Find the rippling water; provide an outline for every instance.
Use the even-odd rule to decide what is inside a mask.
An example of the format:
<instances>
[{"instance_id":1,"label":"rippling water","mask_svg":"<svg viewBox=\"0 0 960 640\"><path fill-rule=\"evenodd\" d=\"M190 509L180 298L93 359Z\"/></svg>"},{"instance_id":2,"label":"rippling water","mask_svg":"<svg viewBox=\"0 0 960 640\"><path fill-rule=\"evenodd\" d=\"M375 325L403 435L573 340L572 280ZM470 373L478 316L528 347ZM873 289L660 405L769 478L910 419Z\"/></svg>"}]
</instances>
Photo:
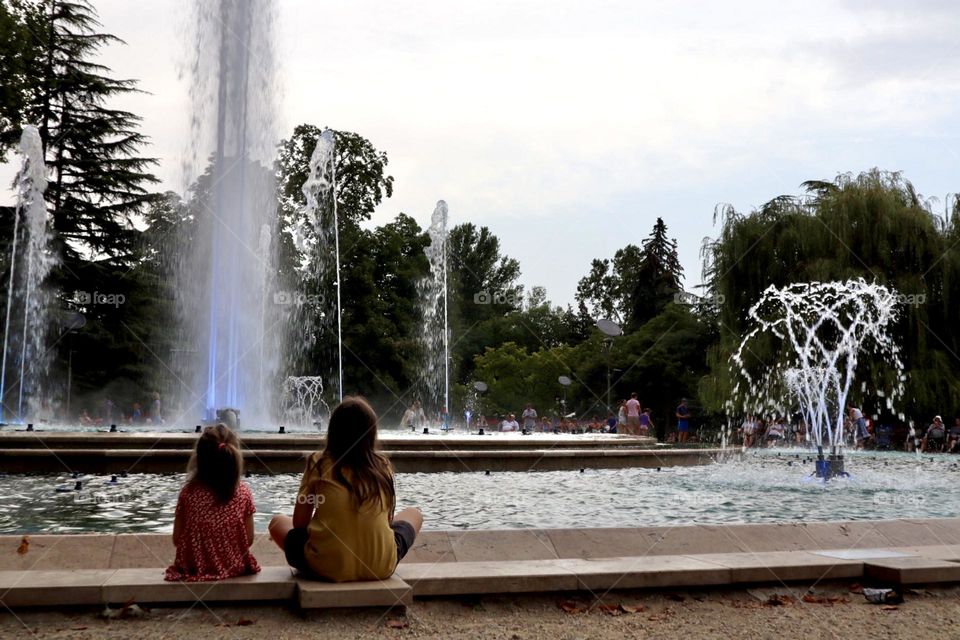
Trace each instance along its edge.
<instances>
[{"instance_id":1,"label":"rippling water","mask_svg":"<svg viewBox=\"0 0 960 640\"><path fill-rule=\"evenodd\" d=\"M423 510L426 528L443 529L606 527L702 523L706 524L937 517L956 517L960 511L960 496L955 488L960 479L960 457L886 453L848 454L847 468L854 478L825 484L808 479L813 465L794 458L807 454L799 451L764 452L748 455L743 461L656 470L640 469L533 472L397 474L398 507L417 505ZM10 475L0 477L0 532L171 532L175 504L183 475L134 474L110 484L110 477L90 476L83 478L83 490L73 491L75 480L69 475ZM257 503L256 529L264 530L271 514L290 511L299 482L299 474L247 477Z\"/></svg>"}]
</instances>

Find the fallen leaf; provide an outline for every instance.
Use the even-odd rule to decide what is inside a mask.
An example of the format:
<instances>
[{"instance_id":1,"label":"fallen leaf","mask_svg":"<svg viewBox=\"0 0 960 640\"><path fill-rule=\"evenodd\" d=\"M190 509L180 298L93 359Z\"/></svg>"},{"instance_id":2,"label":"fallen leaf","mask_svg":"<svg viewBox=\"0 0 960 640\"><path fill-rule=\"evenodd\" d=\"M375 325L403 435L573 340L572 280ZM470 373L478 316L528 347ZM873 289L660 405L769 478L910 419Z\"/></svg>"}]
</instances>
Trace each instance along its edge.
<instances>
[{"instance_id":1,"label":"fallen leaf","mask_svg":"<svg viewBox=\"0 0 960 640\"><path fill-rule=\"evenodd\" d=\"M238 620L236 624L238 626L249 626L255 624L256 620L244 618L242 615Z\"/></svg>"},{"instance_id":2,"label":"fallen leaf","mask_svg":"<svg viewBox=\"0 0 960 640\"><path fill-rule=\"evenodd\" d=\"M849 603L849 599L845 597L841 596L829 596L826 601L830 604L834 604Z\"/></svg>"},{"instance_id":3,"label":"fallen leaf","mask_svg":"<svg viewBox=\"0 0 960 640\"><path fill-rule=\"evenodd\" d=\"M401 629L409 627L409 622L404 619L392 619L387 621L386 626L389 628Z\"/></svg>"},{"instance_id":4,"label":"fallen leaf","mask_svg":"<svg viewBox=\"0 0 960 640\"><path fill-rule=\"evenodd\" d=\"M881 607L881 610L890 611L894 611L899 610L899 607L895 605L885 605Z\"/></svg>"},{"instance_id":5,"label":"fallen leaf","mask_svg":"<svg viewBox=\"0 0 960 640\"><path fill-rule=\"evenodd\" d=\"M826 599L821 596L817 596L808 593L802 596L802 601L808 603L825 603Z\"/></svg>"},{"instance_id":6,"label":"fallen leaf","mask_svg":"<svg viewBox=\"0 0 960 640\"><path fill-rule=\"evenodd\" d=\"M566 613L571 614L580 613L586 610L586 609L578 606L576 602L572 601L562 601L558 603L558 607L562 609Z\"/></svg>"},{"instance_id":7,"label":"fallen leaf","mask_svg":"<svg viewBox=\"0 0 960 640\"><path fill-rule=\"evenodd\" d=\"M633 614L643 612L646 608L642 605L628 605L620 604L619 606L621 610L625 613L629 613Z\"/></svg>"},{"instance_id":8,"label":"fallen leaf","mask_svg":"<svg viewBox=\"0 0 960 640\"><path fill-rule=\"evenodd\" d=\"M619 605L612 605L600 604L597 608L604 613L608 615L614 616L618 616L624 613L621 609Z\"/></svg>"},{"instance_id":9,"label":"fallen leaf","mask_svg":"<svg viewBox=\"0 0 960 640\"><path fill-rule=\"evenodd\" d=\"M788 605L792 604L794 600L791 596L782 594L773 594L767 599L764 604L771 606L779 606Z\"/></svg>"},{"instance_id":10,"label":"fallen leaf","mask_svg":"<svg viewBox=\"0 0 960 640\"><path fill-rule=\"evenodd\" d=\"M22 538L20 543L17 549L17 553L20 555L25 555L29 550L30 541L28 536L24 535Z\"/></svg>"}]
</instances>

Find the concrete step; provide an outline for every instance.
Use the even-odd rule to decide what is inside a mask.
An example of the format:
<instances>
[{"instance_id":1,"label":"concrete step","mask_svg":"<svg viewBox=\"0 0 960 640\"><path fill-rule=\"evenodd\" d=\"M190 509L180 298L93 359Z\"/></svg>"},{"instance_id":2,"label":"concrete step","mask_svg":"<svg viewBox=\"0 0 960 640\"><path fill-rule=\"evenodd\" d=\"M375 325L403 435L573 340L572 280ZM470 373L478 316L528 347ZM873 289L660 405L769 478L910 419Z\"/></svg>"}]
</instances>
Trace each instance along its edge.
<instances>
[{"instance_id":1,"label":"concrete step","mask_svg":"<svg viewBox=\"0 0 960 640\"><path fill-rule=\"evenodd\" d=\"M407 606L413 603L413 589L404 581L395 575L381 581L338 583L330 583L304 579L296 579L300 607L306 609L320 609L364 606L365 607L384 607Z\"/></svg>"}]
</instances>

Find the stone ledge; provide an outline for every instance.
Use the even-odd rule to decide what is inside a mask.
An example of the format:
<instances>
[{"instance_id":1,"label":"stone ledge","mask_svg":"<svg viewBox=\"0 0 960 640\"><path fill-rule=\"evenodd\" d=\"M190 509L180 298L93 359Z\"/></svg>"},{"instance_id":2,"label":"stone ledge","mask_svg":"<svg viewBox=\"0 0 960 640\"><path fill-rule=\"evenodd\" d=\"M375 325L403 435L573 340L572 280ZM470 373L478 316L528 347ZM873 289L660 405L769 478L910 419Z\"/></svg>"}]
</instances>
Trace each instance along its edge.
<instances>
[{"instance_id":1,"label":"stone ledge","mask_svg":"<svg viewBox=\"0 0 960 640\"><path fill-rule=\"evenodd\" d=\"M385 581L330 583L298 578L289 567L265 566L260 574L213 582L181 583L164 581L162 568L146 568L0 571L0 605L10 607L118 604L127 602L162 603L289 601L296 599L302 608L373 607L408 606L414 597L535 592L587 591L595 594L617 589L698 587L761 583L818 582L824 579L871 579L888 583L910 584L960 582L960 564L940 558L960 555L960 547L937 546L916 548L866 549L860 555L847 549L834 552L804 551L542 559L402 563L393 576Z\"/></svg>"},{"instance_id":2,"label":"stone ledge","mask_svg":"<svg viewBox=\"0 0 960 640\"><path fill-rule=\"evenodd\" d=\"M577 576L557 560L527 560L508 562L475 562L400 564L395 574L412 587L414 596L430 596L561 591L572 591L578 588Z\"/></svg>"},{"instance_id":3,"label":"stone ledge","mask_svg":"<svg viewBox=\"0 0 960 640\"><path fill-rule=\"evenodd\" d=\"M285 567L263 567L259 574L239 577L213 582L168 582L163 579L163 570L155 568L147 569L119 569L103 584L101 600L106 603L122 603L130 601L141 603L252 601L288 600L294 597L297 588L291 568Z\"/></svg>"},{"instance_id":4,"label":"stone ledge","mask_svg":"<svg viewBox=\"0 0 960 640\"><path fill-rule=\"evenodd\" d=\"M869 578L882 582L908 585L953 582L960 582L960 563L932 558L918 557L902 557L865 560L864 565L865 575Z\"/></svg>"},{"instance_id":5,"label":"stone ledge","mask_svg":"<svg viewBox=\"0 0 960 640\"><path fill-rule=\"evenodd\" d=\"M381 581L338 583L330 583L298 578L296 582L300 607L306 609L354 607L383 607L410 606L413 601L413 588L395 575Z\"/></svg>"},{"instance_id":6,"label":"stone ledge","mask_svg":"<svg viewBox=\"0 0 960 640\"><path fill-rule=\"evenodd\" d=\"M102 587L115 572L111 570L50 570L0 571L0 605L11 608L19 608L33 606L51 606L96 605L102 603Z\"/></svg>"},{"instance_id":7,"label":"stone ledge","mask_svg":"<svg viewBox=\"0 0 960 640\"><path fill-rule=\"evenodd\" d=\"M384 452L392 461L398 473L418 472L549 471L562 470L628 468L652 468L706 464L722 451L718 449L687 449L677 450L632 448L522 449L459 450L447 448L442 450L393 450ZM57 473L78 471L93 474L140 473L178 473L183 471L191 454L191 449L166 449L0 448L0 465L9 473ZM292 449L259 449L243 451L247 470L253 473L301 473L308 451Z\"/></svg>"}]
</instances>

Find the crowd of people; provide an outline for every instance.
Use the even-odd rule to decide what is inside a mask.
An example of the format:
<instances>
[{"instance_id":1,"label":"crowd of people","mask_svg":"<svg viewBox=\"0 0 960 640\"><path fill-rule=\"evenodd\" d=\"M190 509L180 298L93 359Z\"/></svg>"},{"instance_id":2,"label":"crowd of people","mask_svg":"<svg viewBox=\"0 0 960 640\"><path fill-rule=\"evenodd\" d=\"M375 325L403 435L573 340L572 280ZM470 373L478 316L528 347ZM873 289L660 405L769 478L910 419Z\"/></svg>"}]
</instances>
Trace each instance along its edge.
<instances>
[{"instance_id":1,"label":"crowd of people","mask_svg":"<svg viewBox=\"0 0 960 640\"><path fill-rule=\"evenodd\" d=\"M162 425L166 423L163 412L163 405L160 392L150 392L143 402L135 401L128 404L118 405L110 396L100 401L83 403L79 411L68 411L64 405L44 398L35 414L35 421L41 423L64 423L71 424L75 421L84 426L108 426L112 424L127 425Z\"/></svg>"},{"instance_id":2,"label":"crowd of people","mask_svg":"<svg viewBox=\"0 0 960 640\"><path fill-rule=\"evenodd\" d=\"M912 425L900 422L875 420L865 415L859 407L851 406L846 408L843 429L847 445L860 449L920 451L926 453L960 453L960 417L955 418L952 426L947 428L941 416L935 416L928 426L919 423ZM759 447L770 447L805 444L808 439L807 423L800 416L793 420L777 415L766 419L753 415L747 415L736 432L744 448Z\"/></svg>"},{"instance_id":3,"label":"crowd of people","mask_svg":"<svg viewBox=\"0 0 960 640\"><path fill-rule=\"evenodd\" d=\"M477 422L480 426L492 428L501 432L590 433L606 433L656 437L657 432L652 415L652 409L643 407L635 391L629 398L620 400L616 413L608 411L605 419L596 414L588 418L578 417L574 414L560 415L552 417L539 415L531 403L526 404L520 415L519 422L516 413L509 413L490 419L483 415L477 416ZM674 413L676 421L676 433L671 433L668 440L682 443L692 442L690 425L692 416L685 398L681 400Z\"/></svg>"}]
</instances>

